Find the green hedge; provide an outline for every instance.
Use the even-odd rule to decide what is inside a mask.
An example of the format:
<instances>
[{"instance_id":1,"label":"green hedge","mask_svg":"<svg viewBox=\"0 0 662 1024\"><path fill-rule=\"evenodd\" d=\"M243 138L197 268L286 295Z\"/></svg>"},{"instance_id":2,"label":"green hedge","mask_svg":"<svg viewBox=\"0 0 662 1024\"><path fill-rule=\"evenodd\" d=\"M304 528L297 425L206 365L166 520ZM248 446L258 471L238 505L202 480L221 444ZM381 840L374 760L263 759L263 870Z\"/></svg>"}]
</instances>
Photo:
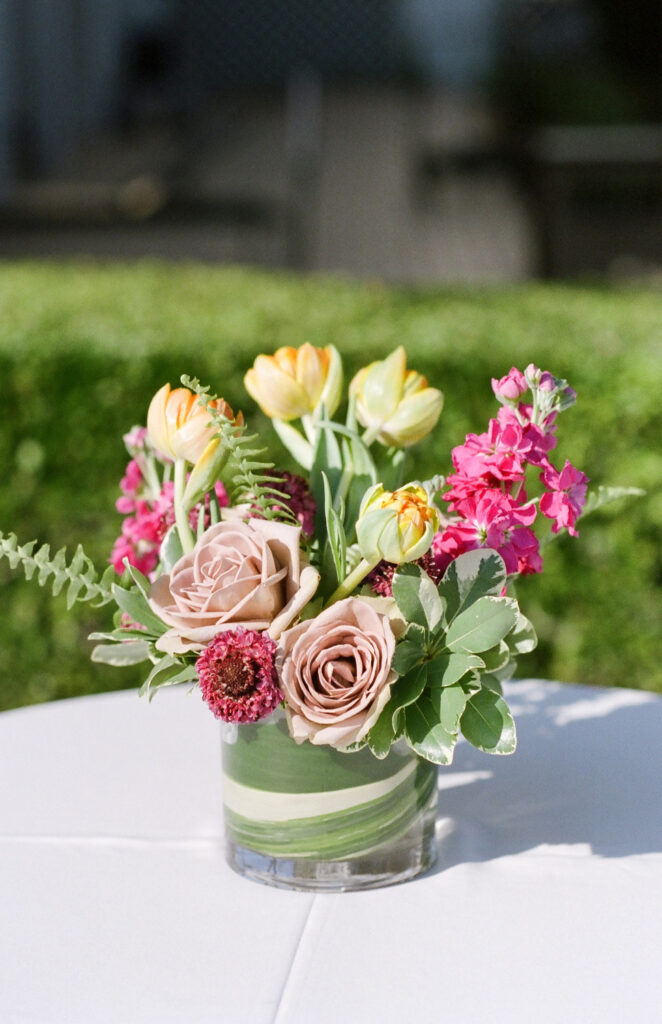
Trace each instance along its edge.
<instances>
[{"instance_id":1,"label":"green hedge","mask_svg":"<svg viewBox=\"0 0 662 1024\"><path fill-rule=\"evenodd\" d=\"M434 437L420 446L419 475L448 471L450 450L469 430L482 431L495 408L488 378L532 361L568 379L579 392L578 405L563 416L558 459L569 458L599 483L642 486L648 496L586 520L578 542L566 537L547 549L545 575L521 581L518 596L542 638L538 651L520 664L522 674L662 690L659 644L662 603L660 549L662 461L659 406L662 393L662 294L652 291L619 291L534 285L504 289L411 291L333 279L189 266L134 265L124 266L11 264L0 267L0 390L2 396L0 530L72 547L78 540L101 566L121 525L113 506L126 459L120 435L135 423L144 421L150 395L167 379L175 384L183 371L199 376L245 412L272 443L279 462L288 464L272 433L243 390L242 375L257 353L285 344L336 344L345 358L347 375L402 342L412 364L446 392L446 407ZM139 674L91 665L86 634L106 621L106 612L85 608L71 615L59 600L18 579L0 565L0 707L136 685Z\"/></svg>"}]
</instances>

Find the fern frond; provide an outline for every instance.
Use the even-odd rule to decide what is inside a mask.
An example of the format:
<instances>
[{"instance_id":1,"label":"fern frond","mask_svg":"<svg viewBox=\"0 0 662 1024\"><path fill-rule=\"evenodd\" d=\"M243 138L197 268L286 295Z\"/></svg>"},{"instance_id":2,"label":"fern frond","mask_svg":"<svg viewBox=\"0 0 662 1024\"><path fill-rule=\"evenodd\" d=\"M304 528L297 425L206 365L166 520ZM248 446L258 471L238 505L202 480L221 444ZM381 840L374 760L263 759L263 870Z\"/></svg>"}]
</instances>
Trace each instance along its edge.
<instances>
[{"instance_id":1,"label":"fern frond","mask_svg":"<svg viewBox=\"0 0 662 1024\"><path fill-rule=\"evenodd\" d=\"M96 606L104 605L113 600L111 585L115 577L113 566L108 566L100 577L92 561L85 553L81 545L77 547L71 562L67 564L66 549L62 548L51 558L49 544L44 544L35 552L36 540L20 546L15 534L0 534L0 559L6 558L11 569L22 568L26 579L31 580L37 572L36 580L40 586L50 585L52 593L57 596L66 587L67 608L71 608L77 602L94 602Z\"/></svg>"},{"instance_id":2,"label":"fern frond","mask_svg":"<svg viewBox=\"0 0 662 1024\"><path fill-rule=\"evenodd\" d=\"M182 384L197 394L200 402L207 410L215 426L222 445L226 447L235 469L231 482L230 500L232 504L250 503L267 519L296 523L296 519L287 504L287 495L278 489L279 478L270 474L275 464L264 459L266 448L253 446L260 439L258 434L246 434L246 425L234 423L210 405L219 397L211 394L208 386L203 387L198 379L183 375L181 379Z\"/></svg>"}]
</instances>

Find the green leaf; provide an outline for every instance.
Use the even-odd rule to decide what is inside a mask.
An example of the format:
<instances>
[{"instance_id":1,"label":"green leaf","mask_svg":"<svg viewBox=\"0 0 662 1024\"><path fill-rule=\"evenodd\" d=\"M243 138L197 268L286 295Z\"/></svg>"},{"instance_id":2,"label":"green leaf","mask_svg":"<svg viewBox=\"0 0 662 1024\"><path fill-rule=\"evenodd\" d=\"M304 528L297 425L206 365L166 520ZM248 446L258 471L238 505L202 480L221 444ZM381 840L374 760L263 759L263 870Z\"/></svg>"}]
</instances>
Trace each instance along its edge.
<instances>
[{"instance_id":1,"label":"green leaf","mask_svg":"<svg viewBox=\"0 0 662 1024\"><path fill-rule=\"evenodd\" d=\"M139 689L139 696L148 695L150 701L158 688L196 680L198 676L194 664L183 665L179 660L167 654L157 662Z\"/></svg>"},{"instance_id":2,"label":"green leaf","mask_svg":"<svg viewBox=\"0 0 662 1024\"><path fill-rule=\"evenodd\" d=\"M317 442L315 448L310 478L310 487L317 506L315 525L315 534L321 541L326 535L325 496L325 487L323 476L326 475L331 492L332 504L342 475L343 461L339 445L333 430L318 423L317 428Z\"/></svg>"},{"instance_id":3,"label":"green leaf","mask_svg":"<svg viewBox=\"0 0 662 1024\"><path fill-rule=\"evenodd\" d=\"M506 642L511 652L515 654L521 654L528 653L535 649L537 645L537 636L534 628L531 622L519 611L514 629L507 635Z\"/></svg>"},{"instance_id":4,"label":"green leaf","mask_svg":"<svg viewBox=\"0 0 662 1024\"><path fill-rule=\"evenodd\" d=\"M464 651L470 653L480 653L488 650L498 644L515 625L517 617L517 605L511 598L482 597L455 618L446 635L445 641L448 649L452 651Z\"/></svg>"},{"instance_id":5,"label":"green leaf","mask_svg":"<svg viewBox=\"0 0 662 1024\"><path fill-rule=\"evenodd\" d=\"M160 548L160 558L164 569L166 573L170 572L175 564L184 554L177 528L174 523L166 533Z\"/></svg>"},{"instance_id":6,"label":"green leaf","mask_svg":"<svg viewBox=\"0 0 662 1024\"><path fill-rule=\"evenodd\" d=\"M345 506L344 525L347 536L352 538L362 499L366 491L378 481L377 471L371 453L359 436L355 414L355 398L351 397L348 406L345 437L342 444L345 466L351 468L352 476L345 498Z\"/></svg>"},{"instance_id":7,"label":"green leaf","mask_svg":"<svg viewBox=\"0 0 662 1024\"><path fill-rule=\"evenodd\" d=\"M127 614L133 621L145 626L156 636L160 636L167 630L167 626L158 618L152 610L143 592L139 589L126 590L117 584L112 585L112 594L119 608Z\"/></svg>"},{"instance_id":8,"label":"green leaf","mask_svg":"<svg viewBox=\"0 0 662 1024\"><path fill-rule=\"evenodd\" d=\"M511 653L508 645L505 641L501 641L498 645L482 653L481 657L484 662L485 668L488 672L496 672L506 667L510 661Z\"/></svg>"},{"instance_id":9,"label":"green leaf","mask_svg":"<svg viewBox=\"0 0 662 1024\"><path fill-rule=\"evenodd\" d=\"M137 664L150 659L151 644L144 640L129 640L123 643L100 644L94 647L91 654L91 660L96 663L102 663L114 666L121 667Z\"/></svg>"},{"instance_id":10,"label":"green leaf","mask_svg":"<svg viewBox=\"0 0 662 1024\"><path fill-rule=\"evenodd\" d=\"M476 655L459 651L450 653L445 652L437 655L428 662L428 676L430 686L434 688L451 686L456 683L468 672L472 670L484 670L484 661Z\"/></svg>"},{"instance_id":11,"label":"green leaf","mask_svg":"<svg viewBox=\"0 0 662 1024\"><path fill-rule=\"evenodd\" d=\"M393 577L392 592L398 606L406 621L415 623L432 632L442 619L443 605L436 586L425 572L416 564L405 564L398 567Z\"/></svg>"},{"instance_id":12,"label":"green leaf","mask_svg":"<svg viewBox=\"0 0 662 1024\"><path fill-rule=\"evenodd\" d=\"M294 458L305 470L310 471L312 467L313 455L313 450L310 444L297 429L287 422L273 418L271 422L282 443Z\"/></svg>"},{"instance_id":13,"label":"green leaf","mask_svg":"<svg viewBox=\"0 0 662 1024\"><path fill-rule=\"evenodd\" d=\"M506 583L507 575L504 562L498 552L488 549L479 549L460 555L451 562L439 586L439 593L446 601L445 619L448 624L452 623L453 619L465 609L482 597L500 595Z\"/></svg>"},{"instance_id":14,"label":"green leaf","mask_svg":"<svg viewBox=\"0 0 662 1024\"><path fill-rule=\"evenodd\" d=\"M411 704L419 698L425 687L427 680L427 668L423 665L397 680L392 687L391 696L371 730L368 734L367 741L372 753L380 759L386 757L396 734L398 719L403 708Z\"/></svg>"},{"instance_id":15,"label":"green leaf","mask_svg":"<svg viewBox=\"0 0 662 1024\"><path fill-rule=\"evenodd\" d=\"M516 749L516 734L514 721L506 703L499 694L488 688L483 688L468 701L460 722L461 732L472 745L485 752L496 754L510 754Z\"/></svg>"},{"instance_id":16,"label":"green leaf","mask_svg":"<svg viewBox=\"0 0 662 1024\"><path fill-rule=\"evenodd\" d=\"M403 639L397 644L392 663L393 670L397 672L399 676L404 676L423 660L425 652L424 645L419 644L413 639Z\"/></svg>"},{"instance_id":17,"label":"green leaf","mask_svg":"<svg viewBox=\"0 0 662 1024\"><path fill-rule=\"evenodd\" d=\"M454 749L458 735L446 729L440 719L439 708L427 695L423 695L416 703L406 708L404 734L409 746L420 756L433 763L446 766L452 762Z\"/></svg>"},{"instance_id":18,"label":"green leaf","mask_svg":"<svg viewBox=\"0 0 662 1024\"><path fill-rule=\"evenodd\" d=\"M591 489L588 493L585 505L580 518L582 521L588 515L605 506L626 497L636 497L645 496L646 491L640 488L634 487L602 486Z\"/></svg>"},{"instance_id":19,"label":"green leaf","mask_svg":"<svg viewBox=\"0 0 662 1024\"><path fill-rule=\"evenodd\" d=\"M326 473L321 473L324 489L324 509L327 532L327 543L331 551L336 577L336 584L340 584L345 579L346 573L346 538L341 518L334 508L330 485Z\"/></svg>"},{"instance_id":20,"label":"green leaf","mask_svg":"<svg viewBox=\"0 0 662 1024\"><path fill-rule=\"evenodd\" d=\"M437 710L440 722L447 733L456 741L459 733L460 720L471 694L475 692L476 685L467 681L466 686L462 683L447 686L431 695L431 703Z\"/></svg>"}]
</instances>

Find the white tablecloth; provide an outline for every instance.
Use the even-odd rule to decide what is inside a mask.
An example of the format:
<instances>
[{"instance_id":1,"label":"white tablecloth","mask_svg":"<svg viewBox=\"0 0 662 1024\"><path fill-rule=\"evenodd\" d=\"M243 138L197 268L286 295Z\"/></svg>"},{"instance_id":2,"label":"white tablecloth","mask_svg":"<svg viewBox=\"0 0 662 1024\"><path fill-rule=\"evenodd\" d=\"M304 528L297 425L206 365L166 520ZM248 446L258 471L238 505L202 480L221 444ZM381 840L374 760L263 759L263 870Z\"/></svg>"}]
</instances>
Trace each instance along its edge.
<instances>
[{"instance_id":1,"label":"white tablecloth","mask_svg":"<svg viewBox=\"0 0 662 1024\"><path fill-rule=\"evenodd\" d=\"M519 749L512 758L490 758L461 743L453 767L440 771L440 863L433 873L404 885L363 893L314 896L271 889L233 875L223 861L218 726L195 693L163 692L150 706L130 692L77 699L0 714L0 1020L5 1024L203 1024L354 1024L482 1024L588 1024L662 1020L662 699L651 694L524 681L510 684L508 694L518 722Z\"/></svg>"}]
</instances>

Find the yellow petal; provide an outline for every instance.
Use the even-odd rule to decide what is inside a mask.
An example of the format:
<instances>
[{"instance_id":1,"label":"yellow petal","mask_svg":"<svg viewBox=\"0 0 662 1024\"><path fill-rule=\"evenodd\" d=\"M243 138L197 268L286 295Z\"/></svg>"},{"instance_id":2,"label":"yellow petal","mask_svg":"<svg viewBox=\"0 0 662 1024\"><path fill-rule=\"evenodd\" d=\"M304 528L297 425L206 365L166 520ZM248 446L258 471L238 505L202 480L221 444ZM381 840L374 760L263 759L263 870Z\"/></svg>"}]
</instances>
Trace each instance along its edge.
<instances>
[{"instance_id":1,"label":"yellow petal","mask_svg":"<svg viewBox=\"0 0 662 1024\"><path fill-rule=\"evenodd\" d=\"M150 442L156 450L169 457L173 456L169 443L165 414L166 404L171 391L169 384L165 384L153 397L149 406L147 418L147 428Z\"/></svg>"},{"instance_id":2,"label":"yellow petal","mask_svg":"<svg viewBox=\"0 0 662 1024\"><path fill-rule=\"evenodd\" d=\"M328 362L326 379L320 400L324 405L328 416L331 417L338 407L342 398L343 376L342 361L339 353L333 344L326 347Z\"/></svg>"},{"instance_id":3,"label":"yellow petal","mask_svg":"<svg viewBox=\"0 0 662 1024\"><path fill-rule=\"evenodd\" d=\"M311 412L319 402L325 382L328 359L323 351L316 348L309 343L305 343L297 351L296 378L306 394L309 405Z\"/></svg>"},{"instance_id":4,"label":"yellow petal","mask_svg":"<svg viewBox=\"0 0 662 1024\"><path fill-rule=\"evenodd\" d=\"M357 395L357 417L363 426L373 428L381 425L394 413L401 399L406 367L406 356L404 348L400 346L384 360L375 362L368 367Z\"/></svg>"},{"instance_id":5,"label":"yellow petal","mask_svg":"<svg viewBox=\"0 0 662 1024\"><path fill-rule=\"evenodd\" d=\"M382 424L379 439L383 444L407 447L416 443L428 434L436 425L443 406L443 395L438 389L426 388L402 399L394 414Z\"/></svg>"},{"instance_id":6,"label":"yellow petal","mask_svg":"<svg viewBox=\"0 0 662 1024\"><path fill-rule=\"evenodd\" d=\"M307 414L310 410L305 392L299 383L280 369L274 359L261 355L256 358L253 369L246 376L245 381L248 391L267 416L287 421Z\"/></svg>"}]
</instances>

